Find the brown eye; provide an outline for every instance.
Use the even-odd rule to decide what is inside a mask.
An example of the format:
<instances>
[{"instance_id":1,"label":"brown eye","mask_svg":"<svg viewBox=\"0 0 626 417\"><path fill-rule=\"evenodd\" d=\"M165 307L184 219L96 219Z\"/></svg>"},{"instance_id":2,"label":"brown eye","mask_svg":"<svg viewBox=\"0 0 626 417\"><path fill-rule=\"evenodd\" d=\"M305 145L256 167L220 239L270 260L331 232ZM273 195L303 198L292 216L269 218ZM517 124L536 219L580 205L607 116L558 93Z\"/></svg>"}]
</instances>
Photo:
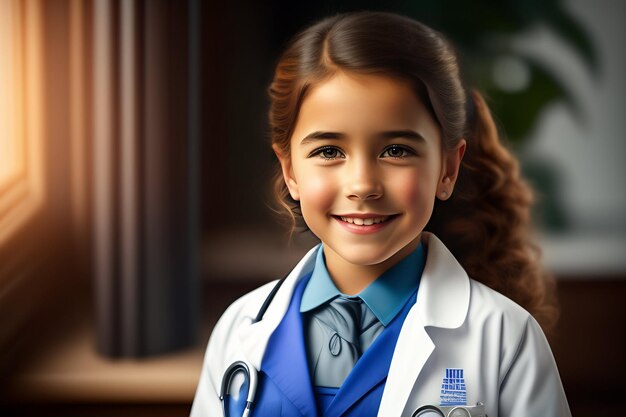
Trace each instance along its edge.
<instances>
[{"instance_id":1,"label":"brown eye","mask_svg":"<svg viewBox=\"0 0 626 417\"><path fill-rule=\"evenodd\" d=\"M329 148L322 150L322 152L321 153L324 158L330 158L328 159L335 158L338 156L338 152L336 149L330 148Z\"/></svg>"},{"instance_id":2,"label":"brown eye","mask_svg":"<svg viewBox=\"0 0 626 417\"><path fill-rule=\"evenodd\" d=\"M385 150L381 156L385 157L400 158L404 158L408 156L412 153L411 151L403 147L395 145L391 146Z\"/></svg>"},{"instance_id":3,"label":"brown eye","mask_svg":"<svg viewBox=\"0 0 626 417\"><path fill-rule=\"evenodd\" d=\"M328 146L317 149L310 154L310 156L314 156L319 155L322 159L331 160L342 157L342 154L340 150L334 147L330 146Z\"/></svg>"}]
</instances>

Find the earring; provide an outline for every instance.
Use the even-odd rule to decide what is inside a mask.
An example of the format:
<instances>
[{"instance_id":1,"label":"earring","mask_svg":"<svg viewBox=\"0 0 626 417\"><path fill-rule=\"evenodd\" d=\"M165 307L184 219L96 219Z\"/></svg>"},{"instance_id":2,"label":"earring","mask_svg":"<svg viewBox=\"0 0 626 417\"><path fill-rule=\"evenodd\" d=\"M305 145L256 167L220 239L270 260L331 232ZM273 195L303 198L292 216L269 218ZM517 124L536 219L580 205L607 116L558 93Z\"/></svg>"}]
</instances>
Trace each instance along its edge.
<instances>
[{"instance_id":1,"label":"earring","mask_svg":"<svg viewBox=\"0 0 626 417\"><path fill-rule=\"evenodd\" d=\"M444 190L441 194L441 195L442 198L446 198L448 195L449 194L445 191Z\"/></svg>"}]
</instances>

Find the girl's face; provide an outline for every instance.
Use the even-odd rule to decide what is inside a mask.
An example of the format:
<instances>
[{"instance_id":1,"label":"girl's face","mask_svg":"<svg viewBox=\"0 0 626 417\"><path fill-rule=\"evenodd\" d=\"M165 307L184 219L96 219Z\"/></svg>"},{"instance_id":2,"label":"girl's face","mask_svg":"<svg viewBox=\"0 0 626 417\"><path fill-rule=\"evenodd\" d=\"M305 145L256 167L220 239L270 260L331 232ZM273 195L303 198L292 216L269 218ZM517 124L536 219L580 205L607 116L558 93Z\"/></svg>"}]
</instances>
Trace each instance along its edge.
<instances>
[{"instance_id":1,"label":"girl's face","mask_svg":"<svg viewBox=\"0 0 626 417\"><path fill-rule=\"evenodd\" d=\"M304 99L290 142L291 151L288 157L280 154L275 146L291 196L300 202L303 217L310 230L324 243L326 260L329 271L341 263L363 266L397 262L417 247L421 232L431 216L436 196L443 199L450 196L465 147L464 139L453 151L443 151L440 128L407 83L383 76L339 72L330 79L315 86Z\"/></svg>"}]
</instances>

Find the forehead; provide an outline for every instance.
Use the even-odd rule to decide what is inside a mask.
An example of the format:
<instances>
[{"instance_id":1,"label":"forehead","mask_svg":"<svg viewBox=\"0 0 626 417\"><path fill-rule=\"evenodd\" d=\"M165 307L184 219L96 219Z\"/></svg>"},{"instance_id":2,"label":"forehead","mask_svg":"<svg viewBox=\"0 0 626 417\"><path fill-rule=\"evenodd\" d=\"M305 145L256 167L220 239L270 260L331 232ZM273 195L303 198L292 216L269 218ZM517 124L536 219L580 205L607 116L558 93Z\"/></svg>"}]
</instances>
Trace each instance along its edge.
<instances>
[{"instance_id":1,"label":"forehead","mask_svg":"<svg viewBox=\"0 0 626 417\"><path fill-rule=\"evenodd\" d=\"M357 134L368 134L375 130L383 130L391 128L407 128L420 129L431 135L437 135L438 127L425 106L414 91L412 85L407 81L380 75L368 75L342 72L340 71L327 80L318 83L309 90L302 103L294 131L294 140L311 130L337 130Z\"/></svg>"}]
</instances>

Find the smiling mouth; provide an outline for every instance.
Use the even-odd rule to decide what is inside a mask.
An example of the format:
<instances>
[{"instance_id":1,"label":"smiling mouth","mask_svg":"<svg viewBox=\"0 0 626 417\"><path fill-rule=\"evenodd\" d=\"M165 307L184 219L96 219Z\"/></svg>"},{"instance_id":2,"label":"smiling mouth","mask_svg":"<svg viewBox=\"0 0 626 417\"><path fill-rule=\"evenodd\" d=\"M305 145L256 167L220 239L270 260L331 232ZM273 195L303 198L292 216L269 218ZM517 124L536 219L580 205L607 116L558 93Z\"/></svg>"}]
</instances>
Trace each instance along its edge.
<instances>
[{"instance_id":1,"label":"smiling mouth","mask_svg":"<svg viewBox=\"0 0 626 417\"><path fill-rule=\"evenodd\" d=\"M360 226L370 226L376 224L384 223L398 216L398 213L393 215L388 215L384 216L367 218L351 217L337 216L333 215L335 218L344 222Z\"/></svg>"}]
</instances>

